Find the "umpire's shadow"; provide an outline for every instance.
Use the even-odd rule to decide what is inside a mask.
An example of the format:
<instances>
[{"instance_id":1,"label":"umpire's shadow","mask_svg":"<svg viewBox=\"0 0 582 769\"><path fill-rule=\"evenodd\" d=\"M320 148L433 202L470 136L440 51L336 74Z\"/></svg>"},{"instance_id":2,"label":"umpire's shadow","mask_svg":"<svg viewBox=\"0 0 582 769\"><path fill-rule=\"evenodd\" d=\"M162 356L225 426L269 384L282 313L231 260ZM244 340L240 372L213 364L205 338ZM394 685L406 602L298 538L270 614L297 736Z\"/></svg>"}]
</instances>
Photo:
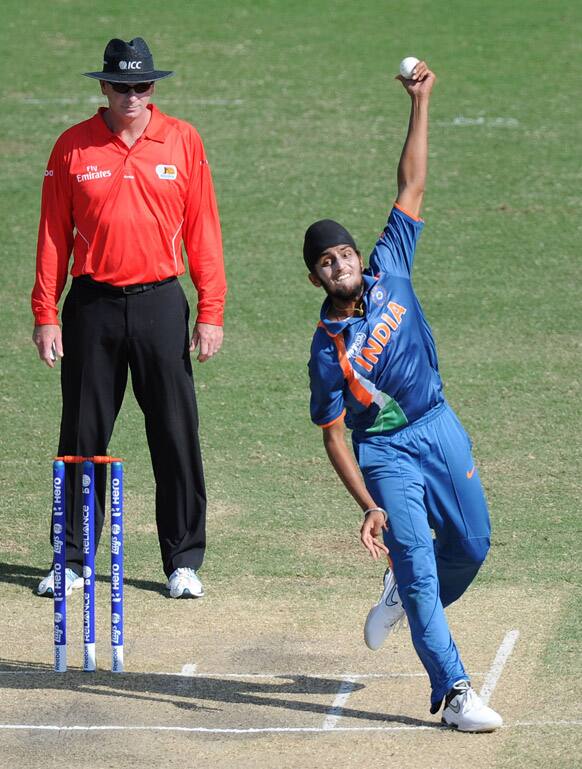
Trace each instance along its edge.
<instances>
[{"instance_id":1,"label":"umpire's shadow","mask_svg":"<svg viewBox=\"0 0 582 769\"><path fill-rule=\"evenodd\" d=\"M274 676L270 679L240 679L166 674L128 673L116 675L106 671L87 673L75 669L63 674L54 673L49 666L23 664L0 658L0 688L28 689L32 688L59 691L70 691L94 695L168 704L168 697L175 696L181 698L174 701L175 707L194 712L219 710L212 703L226 703L238 706L270 707L317 714L323 718L329 713L340 686L340 679L303 675ZM441 728L438 723L398 714L370 711L342 706L341 717L381 723L396 723L411 726ZM325 696L328 701L324 703L288 698L292 695ZM365 684L357 681L351 684L352 691L364 690Z\"/></svg>"},{"instance_id":2,"label":"umpire's shadow","mask_svg":"<svg viewBox=\"0 0 582 769\"><path fill-rule=\"evenodd\" d=\"M48 573L50 565L43 569L35 566L0 562L0 583L15 584L27 587L35 594L39 583ZM124 585L152 592L168 597L169 593L165 587L165 583L146 580L135 579L124 576ZM97 582L105 582L110 583L110 576L97 574L95 578Z\"/></svg>"}]
</instances>

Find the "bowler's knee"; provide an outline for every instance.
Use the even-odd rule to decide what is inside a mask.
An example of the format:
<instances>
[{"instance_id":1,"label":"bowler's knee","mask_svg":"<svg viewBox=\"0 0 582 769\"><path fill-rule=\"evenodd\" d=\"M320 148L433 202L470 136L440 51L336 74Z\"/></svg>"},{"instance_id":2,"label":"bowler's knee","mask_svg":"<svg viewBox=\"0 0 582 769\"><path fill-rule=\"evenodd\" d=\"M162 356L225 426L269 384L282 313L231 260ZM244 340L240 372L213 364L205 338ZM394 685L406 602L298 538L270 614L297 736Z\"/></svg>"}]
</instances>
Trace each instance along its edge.
<instances>
[{"instance_id":1,"label":"bowler's knee","mask_svg":"<svg viewBox=\"0 0 582 769\"><path fill-rule=\"evenodd\" d=\"M466 539L460 541L461 551L459 556L465 563L480 567L485 560L490 548L490 538L486 536L484 537L473 537Z\"/></svg>"},{"instance_id":2,"label":"bowler's knee","mask_svg":"<svg viewBox=\"0 0 582 769\"><path fill-rule=\"evenodd\" d=\"M473 537L444 542L435 541L435 549L438 561L442 564L445 563L450 566L463 567L474 567L478 569L484 561L488 553L490 545L490 539L487 535L482 537Z\"/></svg>"}]
</instances>

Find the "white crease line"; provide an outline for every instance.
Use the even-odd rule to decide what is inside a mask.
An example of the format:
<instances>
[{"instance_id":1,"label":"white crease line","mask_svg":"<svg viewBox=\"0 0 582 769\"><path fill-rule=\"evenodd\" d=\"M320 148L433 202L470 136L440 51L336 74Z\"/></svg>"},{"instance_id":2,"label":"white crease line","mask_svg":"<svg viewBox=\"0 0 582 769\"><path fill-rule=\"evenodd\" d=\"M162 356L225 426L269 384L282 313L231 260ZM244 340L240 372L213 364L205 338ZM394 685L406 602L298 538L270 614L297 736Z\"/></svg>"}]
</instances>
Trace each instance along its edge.
<instances>
[{"instance_id":1,"label":"white crease line","mask_svg":"<svg viewBox=\"0 0 582 769\"><path fill-rule=\"evenodd\" d=\"M0 724L0 730L25 730L81 732L86 731L158 731L198 733L235 734L278 733L322 733L330 730L325 730L321 727L263 727L235 728L191 727L156 725L145 726L139 725L132 726L112 725L70 725L66 726L48 725ZM422 726L410 726L406 725L400 726L376 727L338 727L332 731L395 731L428 730L446 728L435 722L434 726L430 725Z\"/></svg>"},{"instance_id":2,"label":"white crease line","mask_svg":"<svg viewBox=\"0 0 582 769\"><path fill-rule=\"evenodd\" d=\"M438 730L449 730L446 726L435 721L434 725L371 726L363 726L337 727L332 730L327 730L322 727L294 727L230 728L190 727L155 725L135 725L131 726L111 725L40 725L18 724L0 724L0 731L20 730L70 732L103 731L146 731L225 734L254 734L287 733L372 732L392 732ZM515 722L515 724L504 724L501 729L524 728L557 727L582 727L582 720L550 720L531 722Z\"/></svg>"},{"instance_id":3,"label":"white crease line","mask_svg":"<svg viewBox=\"0 0 582 769\"><path fill-rule=\"evenodd\" d=\"M546 721L535 721L530 722L526 721L519 721L515 722L514 726L521 727L532 727L555 726L582 726L582 720L566 720L562 720Z\"/></svg>"},{"instance_id":4,"label":"white crease line","mask_svg":"<svg viewBox=\"0 0 582 769\"><path fill-rule=\"evenodd\" d=\"M343 709L348 699L354 688L355 681L355 677L344 677L334 700L331 708L326 715L322 727L323 730L330 730L335 728L342 714Z\"/></svg>"},{"instance_id":5,"label":"white crease line","mask_svg":"<svg viewBox=\"0 0 582 769\"><path fill-rule=\"evenodd\" d=\"M519 630L512 630L507 633L498 649L496 656L481 688L480 696L484 703L488 704L497 684L506 663L513 650L516 643L519 637Z\"/></svg>"},{"instance_id":6,"label":"white crease line","mask_svg":"<svg viewBox=\"0 0 582 769\"><path fill-rule=\"evenodd\" d=\"M185 674L184 672L132 671L125 670L125 676L149 676L153 675L170 677L175 676L186 675L196 678L253 679L298 678L318 678L341 679L345 677L356 679L410 678L421 677L426 678L426 672L402 672L355 674L290 672L256 673L235 673L189 672ZM64 674L56 674L54 669L45 669L23 670L16 669L12 670L0 670L0 675L57 675L60 679ZM83 673L83 679L87 678L86 673L79 668L70 668L68 673ZM98 675L111 672L105 669L96 671ZM484 673L472 673L476 677L484 676ZM121 676L116 675L116 680Z\"/></svg>"}]
</instances>

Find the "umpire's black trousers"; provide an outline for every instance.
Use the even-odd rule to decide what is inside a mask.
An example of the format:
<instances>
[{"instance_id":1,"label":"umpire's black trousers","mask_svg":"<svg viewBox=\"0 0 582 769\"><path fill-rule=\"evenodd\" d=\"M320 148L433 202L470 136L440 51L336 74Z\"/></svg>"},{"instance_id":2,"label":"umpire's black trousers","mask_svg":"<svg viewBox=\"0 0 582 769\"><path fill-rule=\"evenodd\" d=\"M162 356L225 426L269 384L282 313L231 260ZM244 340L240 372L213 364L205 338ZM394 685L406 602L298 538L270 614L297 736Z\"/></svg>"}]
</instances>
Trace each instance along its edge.
<instances>
[{"instance_id":1,"label":"umpire's black trousers","mask_svg":"<svg viewBox=\"0 0 582 769\"><path fill-rule=\"evenodd\" d=\"M198 568L202 563L205 547L206 494L198 436L198 417L189 350L189 310L186 298L177 279L155 284L142 291L127 294L118 289L83 278L75 278L64 303L62 315L64 357L61 362L62 410L59 455L105 455L125 391L129 369L134 393L145 418L145 426L156 484L156 520L164 571L168 577L177 567ZM82 524L80 483L81 465L69 465L67 469L67 565L79 574L82 570ZM103 526L105 505L106 468L96 464L95 530L97 543ZM131 456L126 466L131 473Z\"/></svg>"}]
</instances>

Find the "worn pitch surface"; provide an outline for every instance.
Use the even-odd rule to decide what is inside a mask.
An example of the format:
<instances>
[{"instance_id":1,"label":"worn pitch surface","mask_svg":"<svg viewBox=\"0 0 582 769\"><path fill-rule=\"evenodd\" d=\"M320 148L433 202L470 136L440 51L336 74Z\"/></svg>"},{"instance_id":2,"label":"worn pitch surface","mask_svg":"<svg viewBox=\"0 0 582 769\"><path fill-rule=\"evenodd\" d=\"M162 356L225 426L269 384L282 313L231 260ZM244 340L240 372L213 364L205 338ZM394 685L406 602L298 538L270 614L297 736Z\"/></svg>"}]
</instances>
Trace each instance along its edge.
<instances>
[{"instance_id":1,"label":"worn pitch surface","mask_svg":"<svg viewBox=\"0 0 582 769\"><path fill-rule=\"evenodd\" d=\"M5 765L21 767L57 766L91 756L88 766L212 766L375 766L387 761L398 767L449 767L466 760L476 767L507 766L539 766L573 767L582 743L582 710L568 687L553 688L543 663L546 646L560 615L564 596L520 589L474 589L449 614L454 633L478 691L487 682L493 689L490 703L504 715L506 728L493 735L465 735L441 728L437 718L428 714L428 686L406 631L393 635L382 650L373 654L363 646L361 629L368 602L335 585L330 587L331 602L292 598L275 602L266 595L258 611L256 599L230 601L227 590L199 601L172 602L157 593L127 588L127 673L117 676L103 669L92 675L81 672L81 596L77 592L70 600L70 672L60 676L51 671L51 601L32 600L26 589L15 590L7 648L14 649L13 658L2 660L0 720ZM107 613L100 611L99 665L104 669L109 662L106 633ZM506 642L506 663L499 665L499 651ZM101 607L106 606L106 586L100 583Z\"/></svg>"}]
</instances>

